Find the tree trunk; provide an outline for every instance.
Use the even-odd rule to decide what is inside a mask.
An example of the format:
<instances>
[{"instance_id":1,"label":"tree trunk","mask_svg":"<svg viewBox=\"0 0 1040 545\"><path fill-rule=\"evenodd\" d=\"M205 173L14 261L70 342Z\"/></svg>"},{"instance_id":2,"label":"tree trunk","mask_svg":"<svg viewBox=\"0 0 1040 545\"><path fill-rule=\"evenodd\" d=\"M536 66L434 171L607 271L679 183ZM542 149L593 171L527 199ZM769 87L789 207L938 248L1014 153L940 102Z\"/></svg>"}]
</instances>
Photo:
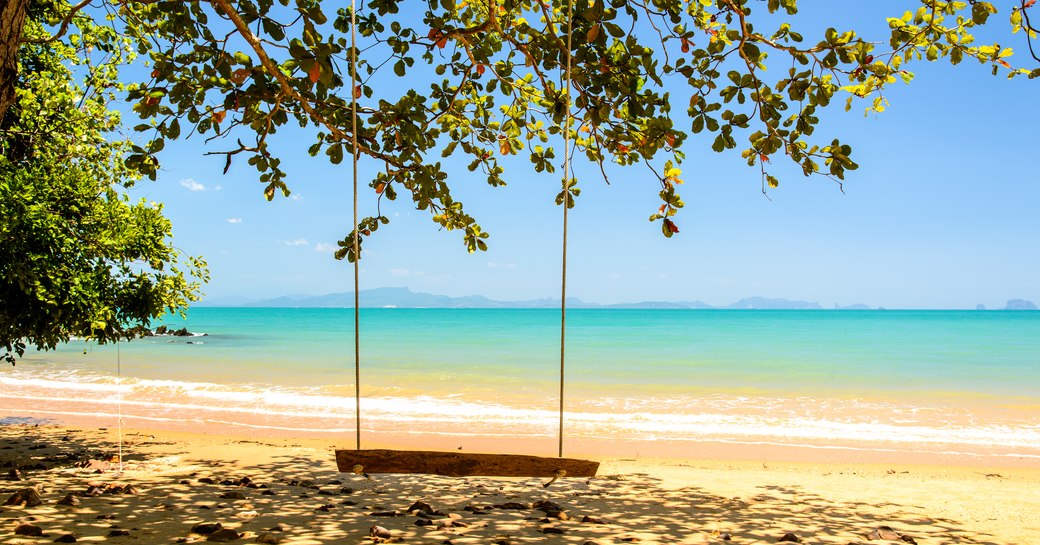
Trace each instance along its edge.
<instances>
[{"instance_id":1,"label":"tree trunk","mask_svg":"<svg viewBox=\"0 0 1040 545\"><path fill-rule=\"evenodd\" d=\"M18 56L23 30L25 18L29 0L0 0L0 120L4 116L8 109L15 102L15 92L18 70Z\"/></svg>"}]
</instances>

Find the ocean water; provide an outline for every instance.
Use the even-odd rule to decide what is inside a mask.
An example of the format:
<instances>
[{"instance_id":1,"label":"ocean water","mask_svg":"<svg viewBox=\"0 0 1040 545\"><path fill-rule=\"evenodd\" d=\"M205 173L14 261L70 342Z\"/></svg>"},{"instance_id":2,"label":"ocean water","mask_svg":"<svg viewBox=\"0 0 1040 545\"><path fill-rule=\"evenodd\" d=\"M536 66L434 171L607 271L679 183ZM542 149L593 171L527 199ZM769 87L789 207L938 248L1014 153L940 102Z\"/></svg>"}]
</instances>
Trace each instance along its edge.
<instances>
[{"instance_id":1,"label":"ocean water","mask_svg":"<svg viewBox=\"0 0 1040 545\"><path fill-rule=\"evenodd\" d=\"M869 443L883 449L935 450L1033 457L1040 463L1040 312L906 311L594 310L568 311L566 406L568 435L578 439L696 441L806 445ZM43 415L123 415L156 422L219 423L290 432L352 434L354 427L353 310L342 309L195 308L185 321L175 317L163 323L207 335L192 337L154 337L105 346L75 341L52 352L27 354L16 366L0 370L0 405ZM362 309L361 389L363 430L466 436L552 437L556 432L559 370L559 311L539 309L385 309Z\"/></svg>"}]
</instances>

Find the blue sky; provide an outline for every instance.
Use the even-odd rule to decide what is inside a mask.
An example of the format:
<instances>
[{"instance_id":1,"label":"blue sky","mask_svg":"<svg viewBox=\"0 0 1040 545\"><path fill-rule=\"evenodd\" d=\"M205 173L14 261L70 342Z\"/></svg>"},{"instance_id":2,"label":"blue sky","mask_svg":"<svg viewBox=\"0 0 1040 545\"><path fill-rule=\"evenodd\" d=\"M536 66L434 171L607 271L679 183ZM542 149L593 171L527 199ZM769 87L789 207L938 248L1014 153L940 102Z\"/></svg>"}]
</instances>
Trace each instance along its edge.
<instances>
[{"instance_id":1,"label":"blue sky","mask_svg":"<svg viewBox=\"0 0 1040 545\"><path fill-rule=\"evenodd\" d=\"M816 301L824 305L861 303L892 308L974 308L977 303L999 308L1011 297L1040 301L1040 255L1038 249L1040 188L1036 171L1037 81L989 76L988 68L972 63L955 66L915 64L916 81L888 90L889 107L883 114L864 117L862 106L826 111L820 134L837 135L853 147L860 170L848 174L843 195L827 178L805 178L776 159L774 169L782 185L763 197L757 168L748 168L737 152L714 154L707 137L693 136L686 142L682 192L687 206L676 219L682 233L668 240L646 219L659 206L657 181L642 167L611 170L612 184L606 186L595 167L580 161L575 167L583 192L571 215L568 295L600 303L654 300L700 300L720 306L752 295ZM350 167L305 155L311 139L291 134L280 141L294 196L265 202L256 173L242 161L222 176L223 160L202 154L221 148L196 138L168 145L158 182L141 182L131 194L164 203L179 249L208 259L213 279L205 289L208 300L351 291L351 265L332 259L333 244L351 229ZM523 157L509 165L507 187L491 188L461 165L451 165L449 184L491 237L489 251L467 254L458 233L442 231L404 197L382 205L393 221L367 242L361 277L362 288L397 286L452 296L479 294L502 300L559 297L561 209L552 202L559 186L557 175L534 174ZM850 20L869 20L884 30L884 14L898 16L907 2L889 1L842 14ZM362 160L362 215L375 212L367 181L377 164ZM1026 45L1017 37L1006 37L1022 58ZM1006 14L1001 14L994 30L1006 31Z\"/></svg>"}]
</instances>

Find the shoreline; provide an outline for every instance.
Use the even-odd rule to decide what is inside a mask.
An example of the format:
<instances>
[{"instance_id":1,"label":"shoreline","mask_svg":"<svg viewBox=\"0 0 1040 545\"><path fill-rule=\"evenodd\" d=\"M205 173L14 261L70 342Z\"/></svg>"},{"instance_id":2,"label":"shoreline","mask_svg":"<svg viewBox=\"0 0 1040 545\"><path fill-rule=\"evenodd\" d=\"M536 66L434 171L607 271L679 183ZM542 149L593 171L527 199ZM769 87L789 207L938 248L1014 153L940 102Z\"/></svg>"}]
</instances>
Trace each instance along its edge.
<instances>
[{"instance_id":1,"label":"shoreline","mask_svg":"<svg viewBox=\"0 0 1040 545\"><path fill-rule=\"evenodd\" d=\"M372 480L336 472L333 449L352 446L353 438L282 438L194 433L127 427L122 431L123 472L102 460L117 454L119 429L64 424L39 426L0 415L0 464L48 467L21 471L22 482L3 482L4 498L21 487L40 487L42 506L3 506L0 511L0 543L32 543L11 533L19 520L41 527L48 543L67 533L84 542L119 539L111 534L117 530L148 543L201 542L207 537L191 531L194 523L219 523L245 536L237 542L253 542L263 533L285 545L311 545L371 542L370 529L378 524L403 543L580 543L604 545L622 542L720 544L724 533L732 534L733 543L767 544L791 531L804 542L839 545L868 542L870 532L886 526L925 545L951 542L981 545L1017 545L1040 542L1040 496L1040 468L990 468L949 464L850 463L834 457L814 462L693 458L593 456L604 464L595 479L565 479L549 488L532 479L453 478L413 475L375 475ZM89 486L133 485L134 493L78 496L79 506L55 505L65 494L87 491ZM422 517L406 515L414 501L424 501L458 518L435 516L433 525L417 526ZM561 517L529 507L536 501L554 501L568 517ZM468 508L520 502L524 508L473 511ZM243 476L267 488L240 487ZM510 450L507 444L493 438L496 451ZM378 436L366 448L380 447Z\"/></svg>"},{"instance_id":2,"label":"shoreline","mask_svg":"<svg viewBox=\"0 0 1040 545\"><path fill-rule=\"evenodd\" d=\"M844 441L784 442L783 438L771 437L734 441L705 438L675 439L592 438L568 436L565 428L564 439L567 456L606 459L660 460L769 463L902 465L973 468L981 470L1018 469L1040 471L1040 455L1030 452L1009 454L1000 449L975 447L973 452L965 452L964 445L936 443L924 445L886 442L882 439L857 442ZM506 433L492 434L436 432L426 429L383 431L368 429L363 421L361 434L364 448L408 449L526 454L555 457L557 450L557 435L521 436ZM333 430L301 429L167 417L158 419L123 413L122 428L151 430L162 433L197 433L203 428L203 435L246 438L250 440L284 439L325 442L338 448L354 448L355 434L353 427ZM15 409L0 407L0 425L21 421L36 424L105 429L117 429L121 418L115 414L87 414L47 409Z\"/></svg>"}]
</instances>

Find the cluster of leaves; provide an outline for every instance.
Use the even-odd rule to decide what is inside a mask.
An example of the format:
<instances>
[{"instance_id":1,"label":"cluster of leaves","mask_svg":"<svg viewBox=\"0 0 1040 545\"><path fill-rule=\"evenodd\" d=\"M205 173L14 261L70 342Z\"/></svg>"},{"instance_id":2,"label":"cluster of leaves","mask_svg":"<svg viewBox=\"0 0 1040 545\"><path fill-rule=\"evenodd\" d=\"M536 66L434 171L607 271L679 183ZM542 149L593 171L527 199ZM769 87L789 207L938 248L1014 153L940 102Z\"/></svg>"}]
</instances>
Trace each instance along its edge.
<instances>
[{"instance_id":1,"label":"cluster of leaves","mask_svg":"<svg viewBox=\"0 0 1040 545\"><path fill-rule=\"evenodd\" d=\"M1040 57L1034 47L1033 42L1037 37L1040 30L1037 23L1033 22L1030 17L1030 9L1036 5L1036 0L1019 0L1019 5L1013 8L1011 12L1010 21L1012 28L1012 33L1017 33L1021 32L1025 34L1028 49L1033 60L1040 63ZM1040 77L1040 67L1029 72L1029 77L1032 78Z\"/></svg>"},{"instance_id":2,"label":"cluster of leaves","mask_svg":"<svg viewBox=\"0 0 1040 545\"><path fill-rule=\"evenodd\" d=\"M337 164L355 152L380 166L368 184L381 200L406 195L444 229L461 231L468 250L485 249L487 235L454 196L441 157L461 157L493 187L507 183L502 158L526 153L536 172L554 172L560 158L555 147L563 135L575 144L571 151L600 166L642 164L659 185L663 206L651 217L668 237L679 231L672 218L683 203L676 190L686 140L708 143L717 152L738 149L749 165L759 167L763 192L780 184L768 166L778 158L788 157L807 175L825 175L840 185L847 171L857 168L849 146L836 137L816 135L821 113L830 105L864 100L869 111L883 111L887 85L913 79L908 67L914 61L948 59L953 65L971 58L1011 75L1036 73L1009 65L1010 48L976 44L973 32L998 10L982 0L918 0L915 8L891 18L889 35L865 38L853 29L826 29L812 39L799 26L798 0L367 0L356 12L313 0L116 0L109 14L154 64L149 78L128 90L135 109L147 122L138 128L153 133L152 143L133 150L128 163L153 177L164 140L195 132L233 144L224 152L227 167L240 156L256 168L267 198L289 193L287 176L268 138L289 123L312 128L315 140L308 150ZM1027 18L1032 0L1024 0L1011 14L1012 29L1036 35ZM366 237L389 219L380 211L352 227ZM342 240L336 257L354 260L353 232ZM571 205L578 192L573 180L566 180L558 202ZM675 105L685 106L686 117L672 111Z\"/></svg>"},{"instance_id":3,"label":"cluster of leaves","mask_svg":"<svg viewBox=\"0 0 1040 545\"><path fill-rule=\"evenodd\" d=\"M125 45L112 28L81 20L80 31L63 42L47 41L40 20L47 20L47 13L31 14L20 56L20 76L16 102L0 120L0 304L0 345L10 363L29 346L47 350L75 336L103 343L134 336L153 319L184 309L189 301L197 300L201 282L208 279L204 261L184 256L170 244L171 228L159 205L130 201L122 189L129 188L140 175L123 161L134 146L111 132L120 126L120 115L107 107L117 89L118 66L127 60ZM47 4L37 4L34 9L48 10Z\"/></svg>"}]
</instances>

